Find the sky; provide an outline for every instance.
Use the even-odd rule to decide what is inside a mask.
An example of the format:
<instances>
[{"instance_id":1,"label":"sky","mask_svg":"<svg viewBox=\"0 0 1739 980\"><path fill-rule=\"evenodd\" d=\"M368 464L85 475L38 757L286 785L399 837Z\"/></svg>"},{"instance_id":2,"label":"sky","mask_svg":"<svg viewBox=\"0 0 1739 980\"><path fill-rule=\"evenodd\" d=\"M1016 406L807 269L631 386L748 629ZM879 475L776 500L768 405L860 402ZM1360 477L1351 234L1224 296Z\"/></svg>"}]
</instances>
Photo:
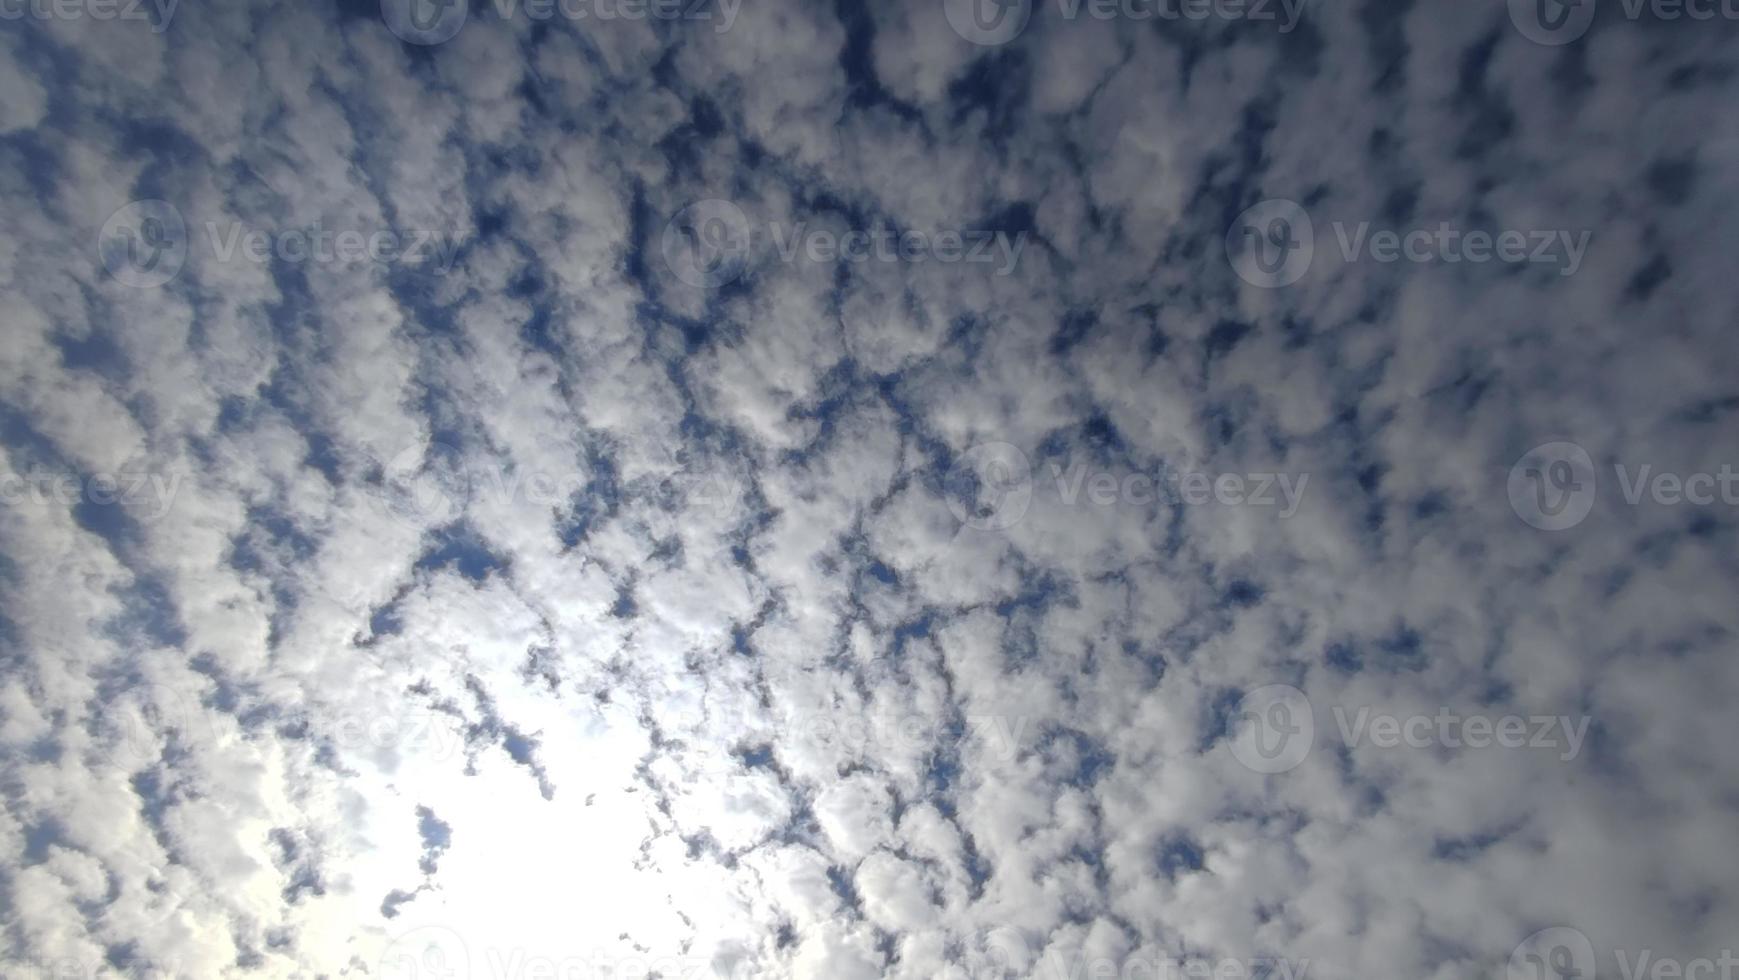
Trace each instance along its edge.
<instances>
[{"instance_id":1,"label":"sky","mask_svg":"<svg viewBox=\"0 0 1739 980\"><path fill-rule=\"evenodd\" d=\"M1562 980L1739 978L1739 603L1739 291L1739 6L1728 0L495 0L0 0L0 974L7 978L562 980L668 977Z\"/></svg>"}]
</instances>

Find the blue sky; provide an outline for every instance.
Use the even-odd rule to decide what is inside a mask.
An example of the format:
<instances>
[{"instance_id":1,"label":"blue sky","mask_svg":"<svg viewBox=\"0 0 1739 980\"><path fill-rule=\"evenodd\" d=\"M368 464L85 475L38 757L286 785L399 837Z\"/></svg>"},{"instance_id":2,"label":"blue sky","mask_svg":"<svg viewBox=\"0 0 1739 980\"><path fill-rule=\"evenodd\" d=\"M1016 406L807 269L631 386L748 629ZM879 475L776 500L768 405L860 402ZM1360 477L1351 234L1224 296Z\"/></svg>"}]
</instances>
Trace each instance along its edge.
<instances>
[{"instance_id":1,"label":"blue sky","mask_svg":"<svg viewBox=\"0 0 1739 980\"><path fill-rule=\"evenodd\" d=\"M1735 521L1739 490L1731 256L1739 241L1735 13L1713 2L1439 2L622 0L146 3L0 3L0 972L9 977L1138 977L1623 977L1639 962L1719 965L1739 934Z\"/></svg>"}]
</instances>

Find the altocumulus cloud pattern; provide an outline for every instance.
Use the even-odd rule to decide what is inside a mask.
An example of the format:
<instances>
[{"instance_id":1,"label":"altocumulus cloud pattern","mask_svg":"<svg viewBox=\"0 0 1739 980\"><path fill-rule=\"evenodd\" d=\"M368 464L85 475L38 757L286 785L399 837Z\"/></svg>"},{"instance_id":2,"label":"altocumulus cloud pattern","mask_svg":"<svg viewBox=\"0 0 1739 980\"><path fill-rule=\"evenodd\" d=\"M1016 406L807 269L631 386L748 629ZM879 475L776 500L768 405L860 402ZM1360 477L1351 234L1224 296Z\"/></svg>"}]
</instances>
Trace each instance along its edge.
<instances>
[{"instance_id":1,"label":"altocumulus cloud pattern","mask_svg":"<svg viewBox=\"0 0 1739 980\"><path fill-rule=\"evenodd\" d=\"M1739 548L1739 113L1739 3L1703 0L0 0L0 976L30 980L816 978L1739 980Z\"/></svg>"}]
</instances>

